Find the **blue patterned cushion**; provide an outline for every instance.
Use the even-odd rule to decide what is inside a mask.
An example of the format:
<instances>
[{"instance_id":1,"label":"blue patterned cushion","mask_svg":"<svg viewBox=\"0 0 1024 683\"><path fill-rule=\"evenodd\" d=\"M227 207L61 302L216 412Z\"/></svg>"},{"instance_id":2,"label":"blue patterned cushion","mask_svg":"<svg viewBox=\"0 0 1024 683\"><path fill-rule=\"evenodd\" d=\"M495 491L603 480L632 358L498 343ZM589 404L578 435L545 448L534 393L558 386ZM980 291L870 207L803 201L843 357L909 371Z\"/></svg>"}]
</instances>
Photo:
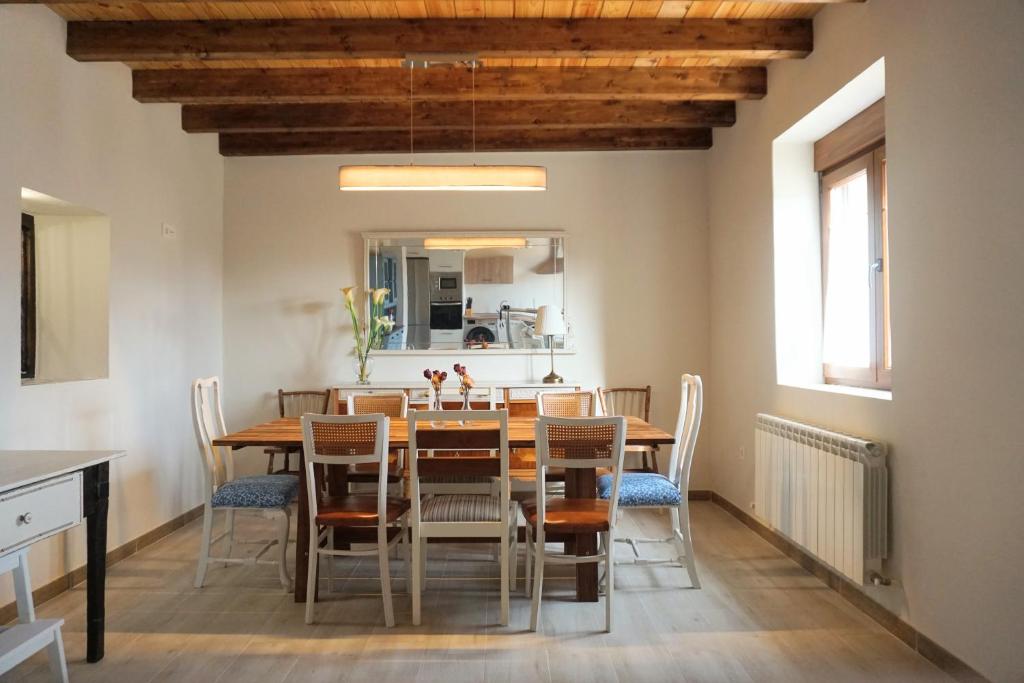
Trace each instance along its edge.
<instances>
[{"instance_id":1,"label":"blue patterned cushion","mask_svg":"<svg viewBox=\"0 0 1024 683\"><path fill-rule=\"evenodd\" d=\"M290 504L296 496L298 488L298 477L293 475L277 474L243 477L223 484L212 496L212 507L269 508L279 508Z\"/></svg>"},{"instance_id":2,"label":"blue patterned cushion","mask_svg":"<svg viewBox=\"0 0 1024 683\"><path fill-rule=\"evenodd\" d=\"M681 496L677 487L669 481L667 477L656 473L637 473L631 472L622 474L620 483L619 500L619 505L623 507L652 506L675 506L681 502ZM597 483L599 497L603 499L610 499L613 479L611 474L605 474L598 478Z\"/></svg>"}]
</instances>

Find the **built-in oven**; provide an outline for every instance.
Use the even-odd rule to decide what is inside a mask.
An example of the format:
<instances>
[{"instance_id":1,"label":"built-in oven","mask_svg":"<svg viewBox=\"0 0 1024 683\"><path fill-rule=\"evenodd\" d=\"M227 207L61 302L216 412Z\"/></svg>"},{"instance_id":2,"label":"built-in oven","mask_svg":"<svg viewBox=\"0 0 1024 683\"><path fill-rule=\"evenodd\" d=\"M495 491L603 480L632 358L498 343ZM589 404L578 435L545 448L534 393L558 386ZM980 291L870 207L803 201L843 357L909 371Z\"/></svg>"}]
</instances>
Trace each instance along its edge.
<instances>
[{"instance_id":1,"label":"built-in oven","mask_svg":"<svg viewBox=\"0 0 1024 683\"><path fill-rule=\"evenodd\" d=\"M431 287L431 296L430 298L432 303L457 303L461 306L463 298L463 280L461 272L452 272L434 271L430 273Z\"/></svg>"},{"instance_id":2,"label":"built-in oven","mask_svg":"<svg viewBox=\"0 0 1024 683\"><path fill-rule=\"evenodd\" d=\"M463 320L462 303L460 301L455 303L439 302L431 302L430 307L430 330L458 330L461 338L461 332L463 328Z\"/></svg>"}]
</instances>

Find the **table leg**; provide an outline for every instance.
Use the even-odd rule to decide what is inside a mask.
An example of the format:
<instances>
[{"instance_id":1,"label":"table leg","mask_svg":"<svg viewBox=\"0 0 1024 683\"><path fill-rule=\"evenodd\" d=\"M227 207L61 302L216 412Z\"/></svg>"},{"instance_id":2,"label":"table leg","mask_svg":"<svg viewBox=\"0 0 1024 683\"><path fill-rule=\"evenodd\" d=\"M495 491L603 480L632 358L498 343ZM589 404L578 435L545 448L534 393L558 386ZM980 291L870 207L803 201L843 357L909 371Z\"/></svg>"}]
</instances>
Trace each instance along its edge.
<instances>
[{"instance_id":1,"label":"table leg","mask_svg":"<svg viewBox=\"0 0 1024 683\"><path fill-rule=\"evenodd\" d=\"M297 507L296 534L296 549L295 584L294 601L301 603L307 600L307 589L309 554L309 515L306 468L304 454L300 449L299 456L299 483Z\"/></svg>"},{"instance_id":2,"label":"table leg","mask_svg":"<svg viewBox=\"0 0 1024 683\"><path fill-rule=\"evenodd\" d=\"M86 517L87 539L87 564L86 573L87 609L86 620L87 636L86 661L92 663L98 662L104 658L106 556L107 544L107 519L109 496L109 463L104 462L85 469L83 475L83 512Z\"/></svg>"},{"instance_id":3,"label":"table leg","mask_svg":"<svg viewBox=\"0 0 1024 683\"><path fill-rule=\"evenodd\" d=\"M566 468L565 498L596 498L596 471L592 469L570 469ZM577 600L581 602L598 602L598 563L576 564L576 588ZM597 534L577 534L571 545L574 553L581 556L597 554Z\"/></svg>"}]
</instances>

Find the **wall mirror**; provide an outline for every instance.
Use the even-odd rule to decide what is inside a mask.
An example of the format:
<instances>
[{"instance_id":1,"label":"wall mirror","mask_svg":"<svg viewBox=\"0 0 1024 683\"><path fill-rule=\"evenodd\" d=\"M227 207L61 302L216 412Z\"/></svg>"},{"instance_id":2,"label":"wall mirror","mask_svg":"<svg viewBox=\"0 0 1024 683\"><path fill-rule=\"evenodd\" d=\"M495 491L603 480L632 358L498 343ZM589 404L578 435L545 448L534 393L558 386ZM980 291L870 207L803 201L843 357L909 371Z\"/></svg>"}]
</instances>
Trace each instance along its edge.
<instances>
[{"instance_id":1,"label":"wall mirror","mask_svg":"<svg viewBox=\"0 0 1024 683\"><path fill-rule=\"evenodd\" d=\"M21 192L22 257L21 268L21 383L25 385L104 378L108 377L110 237L110 218L97 211L75 205L24 187Z\"/></svg>"},{"instance_id":2,"label":"wall mirror","mask_svg":"<svg viewBox=\"0 0 1024 683\"><path fill-rule=\"evenodd\" d=\"M572 331L565 317L565 237L563 232L504 231L483 232L364 233L365 288L388 288L384 314L394 321L394 328L381 346L387 351L458 350L541 352L551 348L571 348ZM538 311L543 319L538 327Z\"/></svg>"}]
</instances>

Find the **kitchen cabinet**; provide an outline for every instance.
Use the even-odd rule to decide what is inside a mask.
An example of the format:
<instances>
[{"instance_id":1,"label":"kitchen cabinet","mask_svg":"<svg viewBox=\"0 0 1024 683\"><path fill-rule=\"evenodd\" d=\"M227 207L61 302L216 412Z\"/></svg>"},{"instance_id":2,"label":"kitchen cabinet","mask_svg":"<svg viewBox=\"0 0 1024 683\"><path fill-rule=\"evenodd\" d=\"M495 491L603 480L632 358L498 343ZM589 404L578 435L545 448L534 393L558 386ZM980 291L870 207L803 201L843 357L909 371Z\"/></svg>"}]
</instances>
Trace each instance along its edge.
<instances>
[{"instance_id":1,"label":"kitchen cabinet","mask_svg":"<svg viewBox=\"0 0 1024 683\"><path fill-rule=\"evenodd\" d=\"M514 260L513 256L491 256L487 257L467 258L464 265L464 284L513 284L513 266Z\"/></svg>"}]
</instances>

